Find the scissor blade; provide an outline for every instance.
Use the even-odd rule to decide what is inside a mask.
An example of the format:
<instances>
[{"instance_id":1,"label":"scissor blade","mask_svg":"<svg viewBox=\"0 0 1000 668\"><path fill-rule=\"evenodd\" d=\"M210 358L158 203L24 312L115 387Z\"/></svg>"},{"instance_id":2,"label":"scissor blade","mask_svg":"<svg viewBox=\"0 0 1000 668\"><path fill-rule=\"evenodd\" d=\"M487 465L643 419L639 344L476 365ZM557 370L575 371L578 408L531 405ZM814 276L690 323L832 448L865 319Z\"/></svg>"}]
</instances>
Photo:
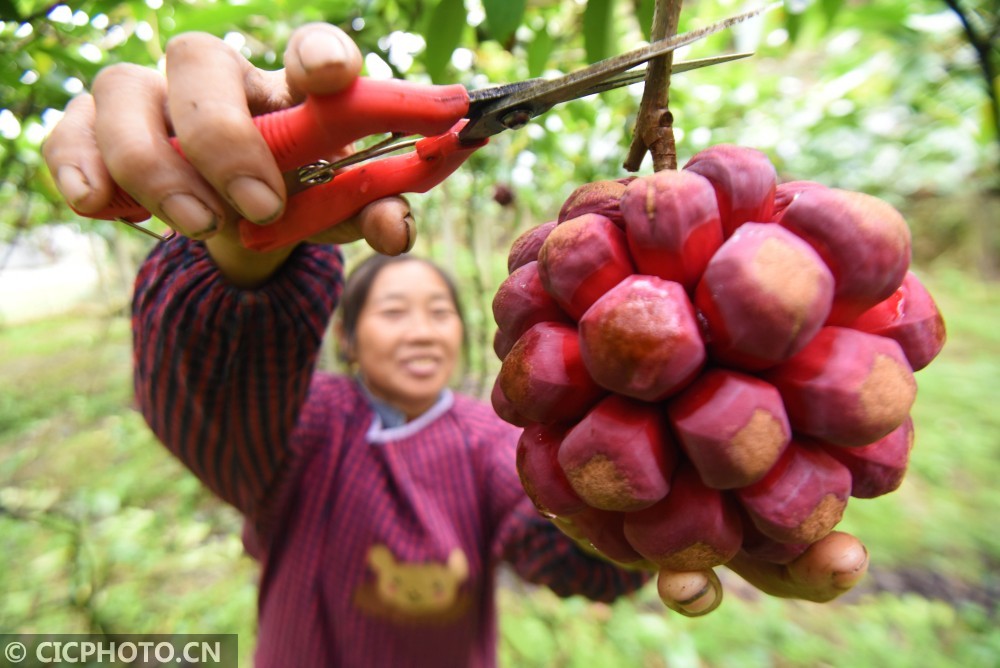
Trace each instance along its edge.
<instances>
[{"instance_id":1,"label":"scissor blade","mask_svg":"<svg viewBox=\"0 0 1000 668\"><path fill-rule=\"evenodd\" d=\"M513 88L495 100L496 92L488 97L489 101L481 100L481 109L470 105L470 121L459 135L465 141L477 141L506 130L522 126L529 120L547 111L557 104L599 91L592 90L603 81L656 57L661 56L768 11L781 3L776 3L724 19L703 28L652 43L644 47L599 62L565 76L550 80L544 80Z\"/></svg>"}]
</instances>

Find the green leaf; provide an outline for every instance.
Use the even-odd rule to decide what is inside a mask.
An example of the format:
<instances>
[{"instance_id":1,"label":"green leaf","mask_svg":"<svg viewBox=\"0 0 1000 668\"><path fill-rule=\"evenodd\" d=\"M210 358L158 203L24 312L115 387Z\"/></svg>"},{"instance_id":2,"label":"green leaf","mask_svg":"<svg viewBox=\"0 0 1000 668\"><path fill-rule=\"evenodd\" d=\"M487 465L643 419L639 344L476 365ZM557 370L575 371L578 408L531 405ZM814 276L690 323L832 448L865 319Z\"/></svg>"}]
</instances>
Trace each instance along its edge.
<instances>
[{"instance_id":1,"label":"green leaf","mask_svg":"<svg viewBox=\"0 0 1000 668\"><path fill-rule=\"evenodd\" d=\"M589 0L583 16L584 39L586 54L589 63L595 62L608 57L611 51L613 20L613 0Z\"/></svg>"},{"instance_id":2,"label":"green leaf","mask_svg":"<svg viewBox=\"0 0 1000 668\"><path fill-rule=\"evenodd\" d=\"M803 21L804 13L798 13L786 12L785 22L785 26L789 36L789 42L795 44L802 30L804 19Z\"/></svg>"},{"instance_id":3,"label":"green leaf","mask_svg":"<svg viewBox=\"0 0 1000 668\"><path fill-rule=\"evenodd\" d=\"M843 6L843 0L821 0L820 4L826 23L827 30L831 28L835 20L837 15Z\"/></svg>"},{"instance_id":4,"label":"green leaf","mask_svg":"<svg viewBox=\"0 0 1000 668\"><path fill-rule=\"evenodd\" d=\"M483 6L485 11L487 24L491 37L502 44L506 45L510 37L522 22L526 4L526 0L483 0Z\"/></svg>"},{"instance_id":5,"label":"green leaf","mask_svg":"<svg viewBox=\"0 0 1000 668\"><path fill-rule=\"evenodd\" d=\"M540 76L544 71L554 47L554 41L544 25L535 34L534 38L527 48L527 59L529 72L529 76L534 77Z\"/></svg>"},{"instance_id":6,"label":"green leaf","mask_svg":"<svg viewBox=\"0 0 1000 668\"><path fill-rule=\"evenodd\" d=\"M466 11L462 0L441 0L433 10L425 35L427 46L424 56L424 61L427 72L435 83L441 83L446 68L450 61L452 54L461 41L462 33L466 25Z\"/></svg>"},{"instance_id":7,"label":"green leaf","mask_svg":"<svg viewBox=\"0 0 1000 668\"><path fill-rule=\"evenodd\" d=\"M21 15L17 8L12 0L0 0L0 20L21 21Z\"/></svg>"},{"instance_id":8,"label":"green leaf","mask_svg":"<svg viewBox=\"0 0 1000 668\"><path fill-rule=\"evenodd\" d=\"M656 0L635 0L635 9L636 17L643 35L647 41L651 40L652 27Z\"/></svg>"}]
</instances>

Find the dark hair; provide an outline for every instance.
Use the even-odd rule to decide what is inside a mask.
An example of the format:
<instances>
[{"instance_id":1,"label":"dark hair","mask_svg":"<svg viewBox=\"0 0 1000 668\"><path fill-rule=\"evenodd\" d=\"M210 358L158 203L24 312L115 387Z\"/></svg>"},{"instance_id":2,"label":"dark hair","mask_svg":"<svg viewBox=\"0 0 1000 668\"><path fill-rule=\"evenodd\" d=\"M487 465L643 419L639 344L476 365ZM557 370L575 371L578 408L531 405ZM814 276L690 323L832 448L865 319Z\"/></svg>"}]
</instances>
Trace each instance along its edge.
<instances>
[{"instance_id":1,"label":"dark hair","mask_svg":"<svg viewBox=\"0 0 1000 668\"><path fill-rule=\"evenodd\" d=\"M354 345L359 315L366 302L374 281L382 270L389 266L404 262L421 262L436 272L446 285L463 327L463 345L465 341L465 320L455 283L445 270L430 260L417 256L405 254L394 256L375 254L367 258L355 267L346 281L340 302L340 314L344 335L348 345Z\"/></svg>"}]
</instances>

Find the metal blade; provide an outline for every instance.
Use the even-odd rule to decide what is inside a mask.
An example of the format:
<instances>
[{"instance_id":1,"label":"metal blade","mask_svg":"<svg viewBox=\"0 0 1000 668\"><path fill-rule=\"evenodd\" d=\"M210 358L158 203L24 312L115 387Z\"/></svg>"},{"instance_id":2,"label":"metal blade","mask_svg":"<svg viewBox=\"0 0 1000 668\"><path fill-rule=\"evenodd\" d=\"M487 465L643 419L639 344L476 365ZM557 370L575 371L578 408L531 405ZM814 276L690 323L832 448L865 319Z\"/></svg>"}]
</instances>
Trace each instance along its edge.
<instances>
[{"instance_id":1,"label":"metal blade","mask_svg":"<svg viewBox=\"0 0 1000 668\"><path fill-rule=\"evenodd\" d=\"M557 104L588 95L603 81L656 57L661 56L770 10L781 3L776 3L725 19L700 29L655 42L644 47L599 62L565 76L550 80L527 82L520 86L516 84L503 91L495 91L470 105L470 121L459 135L463 140L478 141L508 129L520 128L533 118L547 111Z\"/></svg>"}]
</instances>

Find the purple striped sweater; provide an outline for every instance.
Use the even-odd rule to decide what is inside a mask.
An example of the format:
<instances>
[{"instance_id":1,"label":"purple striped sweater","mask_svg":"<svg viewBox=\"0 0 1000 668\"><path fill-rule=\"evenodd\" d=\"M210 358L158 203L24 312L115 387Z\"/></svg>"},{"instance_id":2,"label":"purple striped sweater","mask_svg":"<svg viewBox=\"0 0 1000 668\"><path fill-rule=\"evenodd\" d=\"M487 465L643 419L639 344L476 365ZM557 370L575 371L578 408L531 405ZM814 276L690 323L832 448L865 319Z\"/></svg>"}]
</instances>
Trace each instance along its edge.
<instances>
[{"instance_id":1,"label":"purple striped sweater","mask_svg":"<svg viewBox=\"0 0 1000 668\"><path fill-rule=\"evenodd\" d=\"M255 290L240 290L225 283L201 244L178 238L157 246L139 271L133 308L135 387L139 407L156 435L205 485L245 515L244 543L260 562L258 666L394 666L494 666L496 658L495 570L505 561L525 580L546 585L561 596L579 594L604 602L642 586L647 577L589 557L536 513L519 485L514 460L517 431L497 418L489 406L447 391L436 406L414 423L383 429L368 398L354 380L314 370L321 340L341 290L342 258L335 247L301 246L268 285Z\"/></svg>"}]
</instances>

